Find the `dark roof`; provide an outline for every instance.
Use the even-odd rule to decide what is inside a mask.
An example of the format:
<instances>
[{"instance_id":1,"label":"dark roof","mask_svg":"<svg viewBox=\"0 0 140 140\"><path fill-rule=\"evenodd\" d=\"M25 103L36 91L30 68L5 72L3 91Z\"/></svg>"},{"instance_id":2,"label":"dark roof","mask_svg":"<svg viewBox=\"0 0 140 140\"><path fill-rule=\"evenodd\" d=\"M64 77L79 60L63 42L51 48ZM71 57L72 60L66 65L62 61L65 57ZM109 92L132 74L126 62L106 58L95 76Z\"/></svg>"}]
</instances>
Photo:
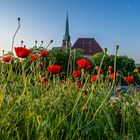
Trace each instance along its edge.
<instances>
[{"instance_id":1,"label":"dark roof","mask_svg":"<svg viewBox=\"0 0 140 140\"><path fill-rule=\"evenodd\" d=\"M99 52L103 52L103 50L100 46L96 41L94 38L78 38L76 42L74 44L72 48L72 49L76 49L80 48L84 50L84 54L87 55L93 55Z\"/></svg>"}]
</instances>

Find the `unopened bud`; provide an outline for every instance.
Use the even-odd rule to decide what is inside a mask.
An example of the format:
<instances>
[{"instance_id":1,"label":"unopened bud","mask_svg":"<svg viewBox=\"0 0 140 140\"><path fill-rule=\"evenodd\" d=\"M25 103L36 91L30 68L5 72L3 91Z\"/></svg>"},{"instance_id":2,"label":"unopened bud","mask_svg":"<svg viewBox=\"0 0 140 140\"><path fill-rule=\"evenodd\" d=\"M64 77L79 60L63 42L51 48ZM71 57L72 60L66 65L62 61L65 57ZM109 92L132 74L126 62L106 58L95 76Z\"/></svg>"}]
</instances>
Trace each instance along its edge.
<instances>
[{"instance_id":1,"label":"unopened bud","mask_svg":"<svg viewBox=\"0 0 140 140\"><path fill-rule=\"evenodd\" d=\"M20 21L20 17L18 17L18 21Z\"/></svg>"},{"instance_id":2,"label":"unopened bud","mask_svg":"<svg viewBox=\"0 0 140 140\"><path fill-rule=\"evenodd\" d=\"M52 41L54 40L50 40L50 43L54 42Z\"/></svg>"},{"instance_id":3,"label":"unopened bud","mask_svg":"<svg viewBox=\"0 0 140 140\"><path fill-rule=\"evenodd\" d=\"M119 49L119 45L116 45L116 49L118 50Z\"/></svg>"},{"instance_id":4,"label":"unopened bud","mask_svg":"<svg viewBox=\"0 0 140 140\"><path fill-rule=\"evenodd\" d=\"M104 52L106 53L107 52L107 48L104 48Z\"/></svg>"}]
</instances>

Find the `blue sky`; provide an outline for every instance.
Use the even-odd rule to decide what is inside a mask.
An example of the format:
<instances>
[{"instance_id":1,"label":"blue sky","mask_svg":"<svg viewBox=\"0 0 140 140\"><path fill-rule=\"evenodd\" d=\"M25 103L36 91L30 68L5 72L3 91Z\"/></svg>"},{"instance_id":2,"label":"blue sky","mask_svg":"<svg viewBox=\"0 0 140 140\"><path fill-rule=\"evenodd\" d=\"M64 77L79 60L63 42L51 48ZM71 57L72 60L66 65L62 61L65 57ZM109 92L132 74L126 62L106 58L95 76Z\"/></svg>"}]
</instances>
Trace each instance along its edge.
<instances>
[{"instance_id":1,"label":"blue sky","mask_svg":"<svg viewBox=\"0 0 140 140\"><path fill-rule=\"evenodd\" d=\"M29 48L33 46L35 40L39 41L43 40L46 46L49 40L53 39L54 41L50 48L56 46L61 46L65 28L66 12L68 11L69 15L70 35L72 44L76 41L78 37L94 37L99 44L100 44L102 48L108 48L109 54L115 54L115 45L120 44L119 55L127 55L132 58L138 63L140 63L140 55L139 57L140 49L140 0L1 0L0 3L0 51L4 50L11 50L11 45L12 37L17 27L17 17L21 17L21 26L20 30L17 35L15 41L15 46L20 45L20 41L24 39L24 44Z\"/></svg>"}]
</instances>

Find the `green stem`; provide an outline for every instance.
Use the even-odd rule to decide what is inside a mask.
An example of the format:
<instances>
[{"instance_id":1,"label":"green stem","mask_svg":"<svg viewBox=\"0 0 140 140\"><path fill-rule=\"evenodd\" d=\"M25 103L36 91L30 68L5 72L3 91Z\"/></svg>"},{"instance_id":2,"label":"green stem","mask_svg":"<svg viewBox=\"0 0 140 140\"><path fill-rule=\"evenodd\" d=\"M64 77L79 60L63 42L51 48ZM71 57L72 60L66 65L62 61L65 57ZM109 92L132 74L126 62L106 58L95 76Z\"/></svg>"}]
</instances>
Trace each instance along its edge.
<instances>
[{"instance_id":1,"label":"green stem","mask_svg":"<svg viewBox=\"0 0 140 140\"><path fill-rule=\"evenodd\" d=\"M18 31L19 31L20 27L20 18L18 18L18 27L13 37L12 42L12 49L11 50L13 54L14 41L15 38Z\"/></svg>"}]
</instances>

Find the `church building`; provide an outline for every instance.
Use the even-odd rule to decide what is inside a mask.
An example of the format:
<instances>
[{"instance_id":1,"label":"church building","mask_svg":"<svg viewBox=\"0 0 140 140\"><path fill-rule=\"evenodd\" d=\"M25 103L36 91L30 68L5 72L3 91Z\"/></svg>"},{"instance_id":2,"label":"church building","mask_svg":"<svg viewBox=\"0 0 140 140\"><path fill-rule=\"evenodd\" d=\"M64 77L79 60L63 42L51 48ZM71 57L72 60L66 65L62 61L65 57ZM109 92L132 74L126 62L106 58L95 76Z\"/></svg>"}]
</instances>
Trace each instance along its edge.
<instances>
[{"instance_id":1,"label":"church building","mask_svg":"<svg viewBox=\"0 0 140 140\"><path fill-rule=\"evenodd\" d=\"M77 40L72 47L72 49L77 49L79 48L83 50L84 51L84 55L91 56L89 55L93 55L99 52L103 52L103 50L100 45L99 45L95 39L96 38L78 38ZM69 31L69 23L68 14L67 12L66 21L65 32L63 37L62 44L62 48L68 49L66 48L71 47L71 43Z\"/></svg>"}]
</instances>

